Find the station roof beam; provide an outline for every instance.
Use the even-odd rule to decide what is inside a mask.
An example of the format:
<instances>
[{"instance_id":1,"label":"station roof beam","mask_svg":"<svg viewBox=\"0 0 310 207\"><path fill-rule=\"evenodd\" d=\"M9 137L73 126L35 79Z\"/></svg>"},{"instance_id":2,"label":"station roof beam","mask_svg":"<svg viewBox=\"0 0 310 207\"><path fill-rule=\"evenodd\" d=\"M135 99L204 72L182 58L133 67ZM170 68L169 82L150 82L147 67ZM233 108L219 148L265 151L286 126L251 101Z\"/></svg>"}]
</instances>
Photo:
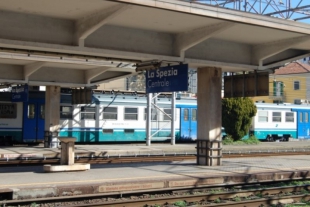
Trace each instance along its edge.
<instances>
[{"instance_id":1,"label":"station roof beam","mask_svg":"<svg viewBox=\"0 0 310 207\"><path fill-rule=\"evenodd\" d=\"M29 77L34 73L40 69L45 65L46 65L46 62L33 62L35 63L28 64L24 66L24 72L25 82L27 83L29 81Z\"/></svg>"},{"instance_id":2,"label":"station roof beam","mask_svg":"<svg viewBox=\"0 0 310 207\"><path fill-rule=\"evenodd\" d=\"M271 42L255 45L252 48L252 63L255 64L259 65L259 67L261 67L268 64L268 62L264 63L266 62L263 61L270 57L277 55L275 54L279 54L282 52L286 52L286 54L282 56L287 60L291 54L288 53L292 53L291 56L296 58L296 51L293 50L289 51L289 49L294 48L294 46L310 41L310 36L300 36L302 37L297 37ZM307 51L303 52L306 53L303 55L310 53Z\"/></svg>"},{"instance_id":3,"label":"station roof beam","mask_svg":"<svg viewBox=\"0 0 310 207\"><path fill-rule=\"evenodd\" d=\"M75 26L75 40L77 45L83 47L84 47L84 42L87 37L94 32L107 23L112 19L130 7L129 5L117 5L112 7L111 7L88 16L80 19L76 21Z\"/></svg>"},{"instance_id":4,"label":"station roof beam","mask_svg":"<svg viewBox=\"0 0 310 207\"><path fill-rule=\"evenodd\" d=\"M210 38L210 37L214 36L227 29L228 29L236 24L229 22L224 22L216 24L205 26L207 27L199 28L186 32L176 35L175 45L174 46L175 50L175 54L184 58L186 50Z\"/></svg>"}]
</instances>

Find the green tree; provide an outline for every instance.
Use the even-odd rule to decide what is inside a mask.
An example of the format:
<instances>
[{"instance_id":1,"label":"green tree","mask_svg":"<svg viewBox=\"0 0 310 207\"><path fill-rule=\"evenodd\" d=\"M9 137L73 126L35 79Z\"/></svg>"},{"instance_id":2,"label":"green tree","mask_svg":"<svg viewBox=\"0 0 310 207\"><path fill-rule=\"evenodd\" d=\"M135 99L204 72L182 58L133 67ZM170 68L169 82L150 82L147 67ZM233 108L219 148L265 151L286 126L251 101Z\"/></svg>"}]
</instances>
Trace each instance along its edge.
<instances>
[{"instance_id":1,"label":"green tree","mask_svg":"<svg viewBox=\"0 0 310 207\"><path fill-rule=\"evenodd\" d=\"M256 107L252 100L249 98L226 98L222 100L222 125L225 129L225 133L232 136L232 137L235 141L239 140L247 134L249 130L251 123L252 117L254 117L257 111Z\"/></svg>"}]
</instances>

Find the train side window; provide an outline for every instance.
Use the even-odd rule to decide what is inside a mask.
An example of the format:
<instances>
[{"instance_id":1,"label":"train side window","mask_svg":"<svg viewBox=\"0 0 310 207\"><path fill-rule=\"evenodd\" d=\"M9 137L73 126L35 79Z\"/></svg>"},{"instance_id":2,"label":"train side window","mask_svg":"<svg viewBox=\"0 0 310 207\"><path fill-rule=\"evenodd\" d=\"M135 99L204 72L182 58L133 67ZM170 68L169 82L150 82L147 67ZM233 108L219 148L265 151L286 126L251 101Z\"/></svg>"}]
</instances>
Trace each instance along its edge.
<instances>
[{"instance_id":1,"label":"train side window","mask_svg":"<svg viewBox=\"0 0 310 207\"><path fill-rule=\"evenodd\" d=\"M124 133L134 133L135 130L133 129L124 129Z\"/></svg>"},{"instance_id":2,"label":"train side window","mask_svg":"<svg viewBox=\"0 0 310 207\"><path fill-rule=\"evenodd\" d=\"M294 122L294 113L292 112L286 112L285 117L285 121L288 122Z\"/></svg>"},{"instance_id":3,"label":"train side window","mask_svg":"<svg viewBox=\"0 0 310 207\"><path fill-rule=\"evenodd\" d=\"M281 112L272 112L272 121L275 122L281 122Z\"/></svg>"},{"instance_id":4,"label":"train side window","mask_svg":"<svg viewBox=\"0 0 310 207\"><path fill-rule=\"evenodd\" d=\"M300 117L299 115L300 124L301 123L303 123L303 116L302 112L299 112Z\"/></svg>"},{"instance_id":5,"label":"train side window","mask_svg":"<svg viewBox=\"0 0 310 207\"><path fill-rule=\"evenodd\" d=\"M72 110L72 106L60 106L60 119L72 119L73 117Z\"/></svg>"},{"instance_id":6,"label":"train side window","mask_svg":"<svg viewBox=\"0 0 310 207\"><path fill-rule=\"evenodd\" d=\"M192 109L192 121L197 121L197 109Z\"/></svg>"},{"instance_id":7,"label":"train side window","mask_svg":"<svg viewBox=\"0 0 310 207\"><path fill-rule=\"evenodd\" d=\"M127 108L127 107L123 110L125 110L124 113L125 111L124 116L124 120L138 120L138 108Z\"/></svg>"},{"instance_id":8,"label":"train side window","mask_svg":"<svg viewBox=\"0 0 310 207\"><path fill-rule=\"evenodd\" d=\"M268 111L258 111L258 122L268 122Z\"/></svg>"},{"instance_id":9,"label":"train side window","mask_svg":"<svg viewBox=\"0 0 310 207\"><path fill-rule=\"evenodd\" d=\"M164 114L164 121L170 121L171 120L170 116L171 117L171 109L163 109L163 111L167 114ZM167 116L168 114L169 116Z\"/></svg>"},{"instance_id":10,"label":"train side window","mask_svg":"<svg viewBox=\"0 0 310 207\"><path fill-rule=\"evenodd\" d=\"M305 123L308 123L308 112L306 112L304 113L305 117Z\"/></svg>"},{"instance_id":11,"label":"train side window","mask_svg":"<svg viewBox=\"0 0 310 207\"><path fill-rule=\"evenodd\" d=\"M81 120L89 119L93 120L97 119L95 118L96 112L95 114L96 110L95 107L81 107Z\"/></svg>"},{"instance_id":12,"label":"train side window","mask_svg":"<svg viewBox=\"0 0 310 207\"><path fill-rule=\"evenodd\" d=\"M35 117L35 104L28 104L28 116L27 114L28 119L34 119Z\"/></svg>"},{"instance_id":13,"label":"train side window","mask_svg":"<svg viewBox=\"0 0 310 207\"><path fill-rule=\"evenodd\" d=\"M40 117L41 119L45 119L45 105L41 104L43 105L40 105Z\"/></svg>"},{"instance_id":14,"label":"train side window","mask_svg":"<svg viewBox=\"0 0 310 207\"><path fill-rule=\"evenodd\" d=\"M156 122L157 118L156 109L151 109L151 120L155 120ZM147 116L147 108L145 108L144 111L144 120L146 120Z\"/></svg>"},{"instance_id":15,"label":"train side window","mask_svg":"<svg viewBox=\"0 0 310 207\"><path fill-rule=\"evenodd\" d=\"M112 129L103 129L103 131L102 129L103 133L107 133L111 134L115 131Z\"/></svg>"},{"instance_id":16,"label":"train side window","mask_svg":"<svg viewBox=\"0 0 310 207\"><path fill-rule=\"evenodd\" d=\"M117 107L104 107L103 112L103 119L113 120L117 120Z\"/></svg>"},{"instance_id":17,"label":"train side window","mask_svg":"<svg viewBox=\"0 0 310 207\"><path fill-rule=\"evenodd\" d=\"M184 121L188 121L189 111L189 109L184 109L184 115L183 119Z\"/></svg>"}]
</instances>

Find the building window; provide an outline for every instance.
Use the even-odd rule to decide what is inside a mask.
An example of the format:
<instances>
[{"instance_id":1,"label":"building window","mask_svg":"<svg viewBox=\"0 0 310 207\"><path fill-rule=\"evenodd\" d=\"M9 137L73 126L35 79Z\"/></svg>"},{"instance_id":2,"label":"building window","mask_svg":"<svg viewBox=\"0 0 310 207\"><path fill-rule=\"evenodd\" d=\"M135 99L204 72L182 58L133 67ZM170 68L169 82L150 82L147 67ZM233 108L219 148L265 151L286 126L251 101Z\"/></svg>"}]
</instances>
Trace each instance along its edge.
<instances>
[{"instance_id":1,"label":"building window","mask_svg":"<svg viewBox=\"0 0 310 207\"><path fill-rule=\"evenodd\" d=\"M73 117L72 110L72 106L60 106L60 119L72 119Z\"/></svg>"},{"instance_id":2,"label":"building window","mask_svg":"<svg viewBox=\"0 0 310 207\"><path fill-rule=\"evenodd\" d=\"M124 119L125 120L138 120L138 109L136 108L125 108Z\"/></svg>"},{"instance_id":3,"label":"building window","mask_svg":"<svg viewBox=\"0 0 310 207\"><path fill-rule=\"evenodd\" d=\"M117 107L104 107L103 112L103 119L113 120L117 120Z\"/></svg>"},{"instance_id":4,"label":"building window","mask_svg":"<svg viewBox=\"0 0 310 207\"><path fill-rule=\"evenodd\" d=\"M268 122L268 111L258 111L258 122Z\"/></svg>"},{"instance_id":5,"label":"building window","mask_svg":"<svg viewBox=\"0 0 310 207\"><path fill-rule=\"evenodd\" d=\"M81 107L81 119L84 120L88 119L93 120L97 119L96 118L95 115L96 115L95 111L96 111L95 107Z\"/></svg>"},{"instance_id":6,"label":"building window","mask_svg":"<svg viewBox=\"0 0 310 207\"><path fill-rule=\"evenodd\" d=\"M285 121L288 122L294 122L294 113L292 112L286 112L285 117Z\"/></svg>"},{"instance_id":7,"label":"building window","mask_svg":"<svg viewBox=\"0 0 310 207\"><path fill-rule=\"evenodd\" d=\"M192 121L197 121L197 109L192 109Z\"/></svg>"},{"instance_id":8,"label":"building window","mask_svg":"<svg viewBox=\"0 0 310 207\"><path fill-rule=\"evenodd\" d=\"M299 90L300 88L300 82L298 81L294 81L294 90Z\"/></svg>"},{"instance_id":9,"label":"building window","mask_svg":"<svg viewBox=\"0 0 310 207\"><path fill-rule=\"evenodd\" d=\"M281 112L272 112L272 121L275 122L281 122Z\"/></svg>"},{"instance_id":10,"label":"building window","mask_svg":"<svg viewBox=\"0 0 310 207\"><path fill-rule=\"evenodd\" d=\"M184 109L184 115L183 119L184 121L188 121L189 113L189 109Z\"/></svg>"},{"instance_id":11,"label":"building window","mask_svg":"<svg viewBox=\"0 0 310 207\"><path fill-rule=\"evenodd\" d=\"M167 114L164 114L164 121L170 121L171 120L170 116L171 117L171 109L163 109L163 111ZM169 116L167 116L168 114Z\"/></svg>"},{"instance_id":12,"label":"building window","mask_svg":"<svg viewBox=\"0 0 310 207\"><path fill-rule=\"evenodd\" d=\"M151 120L156 121L157 119L156 109L151 109ZM147 116L147 108L145 108L144 111L144 120L146 120Z\"/></svg>"}]
</instances>

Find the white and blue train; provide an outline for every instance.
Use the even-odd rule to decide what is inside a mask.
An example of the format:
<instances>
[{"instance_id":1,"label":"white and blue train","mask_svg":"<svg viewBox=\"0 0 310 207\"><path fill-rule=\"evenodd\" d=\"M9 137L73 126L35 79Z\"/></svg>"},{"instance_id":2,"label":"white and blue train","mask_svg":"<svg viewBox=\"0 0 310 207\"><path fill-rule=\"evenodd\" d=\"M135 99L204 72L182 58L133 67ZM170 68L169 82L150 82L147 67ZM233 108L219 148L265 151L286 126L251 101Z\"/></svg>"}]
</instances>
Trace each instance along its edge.
<instances>
[{"instance_id":1,"label":"white and blue train","mask_svg":"<svg viewBox=\"0 0 310 207\"><path fill-rule=\"evenodd\" d=\"M76 143L130 142L145 142L146 138L146 95L133 93L131 94L94 92L91 104L72 105L72 99L70 94L62 94L61 98L60 111L59 136L71 136L77 138ZM35 143L44 141L44 92L30 92L28 102L20 103L12 103L10 100L10 93L5 92L1 92L0 101L0 143L8 141L14 143ZM278 139L286 141L290 138L296 138L305 139L310 138L310 126L309 119L310 107L306 105L256 103L257 109L257 114L253 118L249 134L253 134L260 140L274 141ZM197 139L197 103L195 98L176 98L175 128L176 142L191 141ZM151 119L152 136L152 141L161 141L168 140L170 136L170 118L157 110L153 109ZM167 114L171 114L171 100L167 97L161 96L156 99L157 104L161 110ZM161 130L155 134L160 128Z\"/></svg>"}]
</instances>

